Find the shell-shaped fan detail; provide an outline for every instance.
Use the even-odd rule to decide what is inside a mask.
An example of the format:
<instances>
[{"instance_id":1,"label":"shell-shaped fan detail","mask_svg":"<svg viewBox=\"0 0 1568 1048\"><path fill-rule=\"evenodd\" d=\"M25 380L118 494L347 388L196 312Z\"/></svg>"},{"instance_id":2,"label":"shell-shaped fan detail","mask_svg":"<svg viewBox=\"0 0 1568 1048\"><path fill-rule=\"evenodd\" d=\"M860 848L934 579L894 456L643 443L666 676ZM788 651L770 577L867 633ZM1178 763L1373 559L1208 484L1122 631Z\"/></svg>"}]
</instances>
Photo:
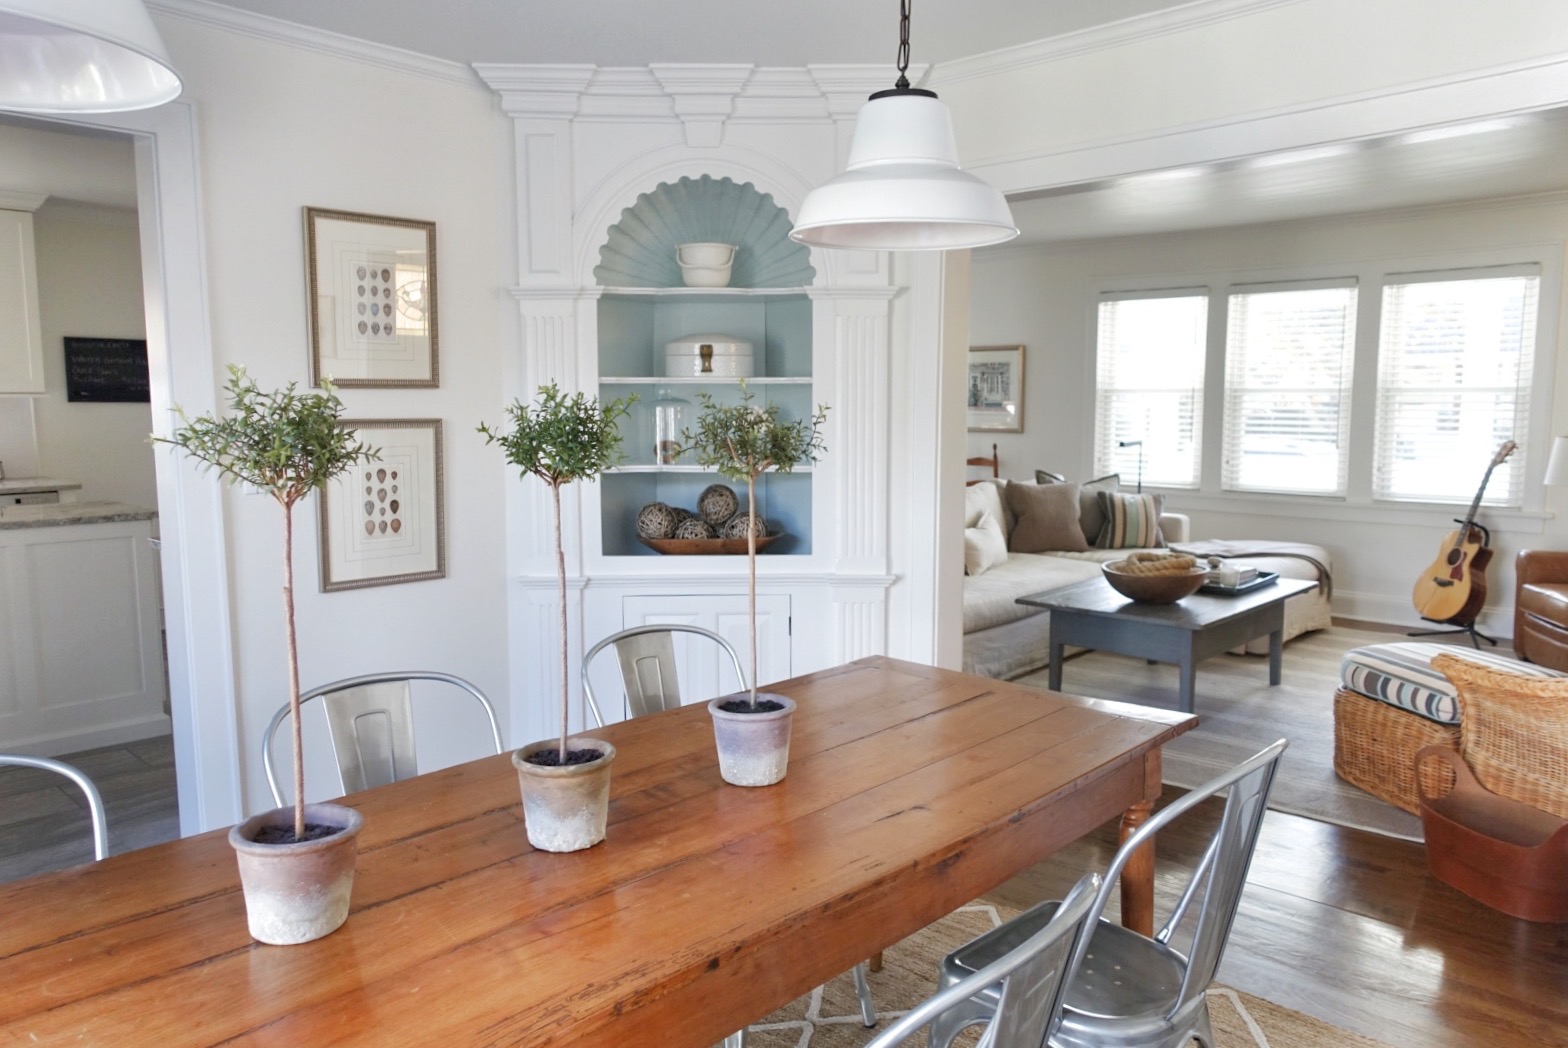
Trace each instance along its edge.
<instances>
[{"instance_id":1,"label":"shell-shaped fan detail","mask_svg":"<svg viewBox=\"0 0 1568 1048\"><path fill-rule=\"evenodd\" d=\"M816 278L807 247L788 239L792 224L787 212L750 183L736 184L732 179L703 176L659 184L653 191L640 195L634 205L623 210L619 221L610 228L594 273L601 287L684 287L676 255L677 244L698 242L730 243L737 246L729 286L738 288L805 287Z\"/></svg>"}]
</instances>

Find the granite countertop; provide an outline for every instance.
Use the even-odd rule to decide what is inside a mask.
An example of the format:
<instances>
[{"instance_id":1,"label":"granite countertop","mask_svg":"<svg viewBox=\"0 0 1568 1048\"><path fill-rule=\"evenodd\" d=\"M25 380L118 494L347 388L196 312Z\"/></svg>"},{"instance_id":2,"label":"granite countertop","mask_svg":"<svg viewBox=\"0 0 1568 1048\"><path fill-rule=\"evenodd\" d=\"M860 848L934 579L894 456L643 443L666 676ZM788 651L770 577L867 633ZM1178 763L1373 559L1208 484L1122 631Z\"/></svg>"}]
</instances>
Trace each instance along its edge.
<instances>
[{"instance_id":1,"label":"granite countertop","mask_svg":"<svg viewBox=\"0 0 1568 1048\"><path fill-rule=\"evenodd\" d=\"M79 482L47 477L14 477L0 480L0 495L11 494L22 494L41 491L70 491L79 490L82 486Z\"/></svg>"},{"instance_id":2,"label":"granite countertop","mask_svg":"<svg viewBox=\"0 0 1568 1048\"><path fill-rule=\"evenodd\" d=\"M99 501L11 506L0 506L0 530L22 528L64 526L70 525L151 520L157 516L155 511L115 502Z\"/></svg>"}]
</instances>

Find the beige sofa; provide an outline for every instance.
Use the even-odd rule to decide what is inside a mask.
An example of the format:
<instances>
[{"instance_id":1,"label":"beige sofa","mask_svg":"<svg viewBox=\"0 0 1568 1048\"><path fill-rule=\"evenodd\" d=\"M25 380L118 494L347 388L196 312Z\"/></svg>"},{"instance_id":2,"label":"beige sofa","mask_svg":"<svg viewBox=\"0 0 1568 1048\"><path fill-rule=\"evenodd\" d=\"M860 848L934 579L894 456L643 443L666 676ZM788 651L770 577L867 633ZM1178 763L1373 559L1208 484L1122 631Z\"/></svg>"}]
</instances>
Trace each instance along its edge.
<instances>
[{"instance_id":1,"label":"beige sofa","mask_svg":"<svg viewBox=\"0 0 1568 1048\"><path fill-rule=\"evenodd\" d=\"M1098 548L1020 552L1012 549L1017 520L1009 506L1005 489L1013 481L989 480L966 488L965 526L967 536L982 514L1001 512L1008 545L1005 559L976 574L966 573L963 592L963 670L1005 680L1039 669L1048 663L1049 613L1017 603L1017 598L1071 585L1099 576L1101 563L1126 557L1133 549ZM1326 586L1293 598L1286 603L1285 640L1329 625L1330 611ZM1320 573L1311 561L1286 557L1277 560L1247 556L1248 563L1291 577L1319 579ZM1167 545L1188 542L1190 521L1184 514L1161 512L1157 516L1162 539ZM1267 639L1261 638L1246 650L1267 653ZM1095 528L1097 523L1084 517L1080 531ZM1327 553L1319 550L1320 560L1327 564Z\"/></svg>"}]
</instances>

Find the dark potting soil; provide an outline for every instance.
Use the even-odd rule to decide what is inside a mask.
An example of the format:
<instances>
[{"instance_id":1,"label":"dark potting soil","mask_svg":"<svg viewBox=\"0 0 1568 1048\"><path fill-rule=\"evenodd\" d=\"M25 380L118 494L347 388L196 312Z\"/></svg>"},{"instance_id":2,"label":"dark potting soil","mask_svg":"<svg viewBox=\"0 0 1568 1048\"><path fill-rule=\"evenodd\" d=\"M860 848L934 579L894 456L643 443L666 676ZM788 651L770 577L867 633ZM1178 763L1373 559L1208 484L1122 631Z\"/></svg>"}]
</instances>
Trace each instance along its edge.
<instances>
[{"instance_id":1,"label":"dark potting soil","mask_svg":"<svg viewBox=\"0 0 1568 1048\"><path fill-rule=\"evenodd\" d=\"M525 759L529 763L546 767L557 767L563 764L559 757L559 748L553 748L535 752ZM569 766L585 764L598 759L603 755L603 751L591 749L572 749L568 751L565 765Z\"/></svg>"},{"instance_id":2,"label":"dark potting soil","mask_svg":"<svg viewBox=\"0 0 1568 1048\"><path fill-rule=\"evenodd\" d=\"M784 708L783 704L771 699L760 699L754 707L745 699L732 699L720 704L718 708L724 712L745 714L773 712Z\"/></svg>"},{"instance_id":3,"label":"dark potting soil","mask_svg":"<svg viewBox=\"0 0 1568 1048\"><path fill-rule=\"evenodd\" d=\"M269 826L261 828L252 839L259 844L291 844L301 842L296 837L293 824L282 826ZM306 822L303 841L307 842L326 838L341 832L342 827L332 825L310 823Z\"/></svg>"}]
</instances>

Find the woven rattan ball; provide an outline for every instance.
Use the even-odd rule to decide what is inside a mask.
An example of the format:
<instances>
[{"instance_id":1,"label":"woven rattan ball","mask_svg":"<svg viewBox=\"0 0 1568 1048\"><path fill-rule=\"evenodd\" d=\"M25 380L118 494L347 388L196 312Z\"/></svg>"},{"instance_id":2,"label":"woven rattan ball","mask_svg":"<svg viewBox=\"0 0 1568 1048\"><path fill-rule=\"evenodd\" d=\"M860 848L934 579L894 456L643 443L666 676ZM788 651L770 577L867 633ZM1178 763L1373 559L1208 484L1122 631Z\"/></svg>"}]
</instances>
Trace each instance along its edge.
<instances>
[{"instance_id":1,"label":"woven rattan ball","mask_svg":"<svg viewBox=\"0 0 1568 1048\"><path fill-rule=\"evenodd\" d=\"M638 535L643 538L662 539L672 537L680 520L676 512L669 506L661 502L653 502L643 506L638 513L636 526Z\"/></svg>"},{"instance_id":2,"label":"woven rattan ball","mask_svg":"<svg viewBox=\"0 0 1568 1048\"><path fill-rule=\"evenodd\" d=\"M733 489L721 484L714 484L706 488L699 497L697 504L698 513L703 520L716 527L721 526L735 514L739 507L738 499Z\"/></svg>"},{"instance_id":3,"label":"woven rattan ball","mask_svg":"<svg viewBox=\"0 0 1568 1048\"><path fill-rule=\"evenodd\" d=\"M765 537L768 533L766 521L761 517L742 512L734 515L724 524L721 534L723 538L747 538L749 524L752 533L759 537Z\"/></svg>"},{"instance_id":4,"label":"woven rattan ball","mask_svg":"<svg viewBox=\"0 0 1568 1048\"><path fill-rule=\"evenodd\" d=\"M712 539L717 537L713 527L698 517L692 516L678 523L673 536L678 539Z\"/></svg>"}]
</instances>

